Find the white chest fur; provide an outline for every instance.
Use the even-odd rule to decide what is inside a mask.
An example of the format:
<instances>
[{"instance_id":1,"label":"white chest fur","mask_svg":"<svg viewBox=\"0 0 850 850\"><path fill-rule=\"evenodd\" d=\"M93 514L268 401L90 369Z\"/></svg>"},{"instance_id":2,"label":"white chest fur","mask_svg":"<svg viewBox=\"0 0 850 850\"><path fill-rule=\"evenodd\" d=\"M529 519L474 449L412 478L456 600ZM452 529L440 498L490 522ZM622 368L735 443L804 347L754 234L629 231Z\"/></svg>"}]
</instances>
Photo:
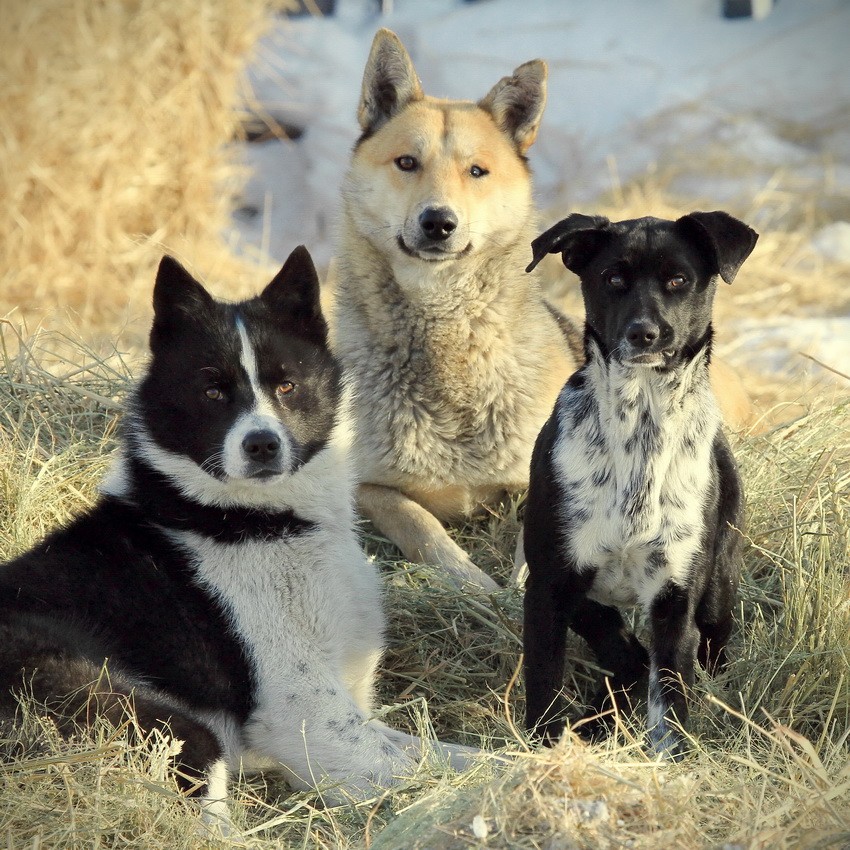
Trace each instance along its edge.
<instances>
[{"instance_id":1,"label":"white chest fur","mask_svg":"<svg viewBox=\"0 0 850 850\"><path fill-rule=\"evenodd\" d=\"M704 501L712 473L711 460L712 444L720 418L701 357L678 372L659 372L653 369L606 363L596 351L584 368L584 385L565 387L558 402L559 436L553 452L554 471L566 496L561 509L566 529L566 555L579 571L594 569L598 572L588 596L604 604L648 606L667 580L684 585L704 531Z\"/></svg>"},{"instance_id":2,"label":"white chest fur","mask_svg":"<svg viewBox=\"0 0 850 850\"><path fill-rule=\"evenodd\" d=\"M308 532L278 541L223 544L192 534L180 534L176 539L194 555L200 583L222 603L237 634L244 640L253 663L260 703L276 698L299 667L322 668L338 676L351 694L362 694L366 703L372 694L363 692L375 661L383 645L384 620L380 600L379 580L376 568L364 556L352 532L340 535L340 528L326 529L318 526Z\"/></svg>"}]
</instances>

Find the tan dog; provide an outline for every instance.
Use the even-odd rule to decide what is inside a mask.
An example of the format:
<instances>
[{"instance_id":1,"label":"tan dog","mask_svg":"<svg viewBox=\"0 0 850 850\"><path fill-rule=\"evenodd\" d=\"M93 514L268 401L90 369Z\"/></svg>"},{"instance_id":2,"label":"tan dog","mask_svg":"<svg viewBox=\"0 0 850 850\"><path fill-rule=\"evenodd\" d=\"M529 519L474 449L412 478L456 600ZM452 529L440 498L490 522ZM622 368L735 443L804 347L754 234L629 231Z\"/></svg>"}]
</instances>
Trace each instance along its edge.
<instances>
[{"instance_id":1,"label":"tan dog","mask_svg":"<svg viewBox=\"0 0 850 850\"><path fill-rule=\"evenodd\" d=\"M359 438L354 452L360 464L359 510L412 561L438 564L459 580L491 590L498 586L452 541L441 523L469 515L479 504L527 487L531 449L562 385L583 359L580 331L546 302L536 277L525 273L531 242L539 231L525 154L536 138L545 103L547 68L539 59L521 65L477 103L434 99L424 94L406 49L391 31L377 32L365 70L358 116L362 130L343 189L344 211L338 257L338 278L332 344L356 387Z\"/></svg>"}]
</instances>

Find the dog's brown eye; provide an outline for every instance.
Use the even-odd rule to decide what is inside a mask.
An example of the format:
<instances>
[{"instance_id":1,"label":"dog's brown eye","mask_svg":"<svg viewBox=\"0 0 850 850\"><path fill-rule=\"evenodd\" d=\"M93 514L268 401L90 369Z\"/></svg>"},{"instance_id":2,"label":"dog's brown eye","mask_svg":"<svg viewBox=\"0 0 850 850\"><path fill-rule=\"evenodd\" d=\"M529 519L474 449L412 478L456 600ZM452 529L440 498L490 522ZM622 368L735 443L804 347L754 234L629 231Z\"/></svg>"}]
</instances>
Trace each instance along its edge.
<instances>
[{"instance_id":1,"label":"dog's brown eye","mask_svg":"<svg viewBox=\"0 0 850 850\"><path fill-rule=\"evenodd\" d=\"M686 278L681 275L676 275L668 280L667 287L672 290L677 289L683 287L686 283Z\"/></svg>"},{"instance_id":2,"label":"dog's brown eye","mask_svg":"<svg viewBox=\"0 0 850 850\"><path fill-rule=\"evenodd\" d=\"M295 384L290 381L285 381L280 384L276 387L276 392L278 396L283 396L291 394L295 389Z\"/></svg>"},{"instance_id":3,"label":"dog's brown eye","mask_svg":"<svg viewBox=\"0 0 850 850\"><path fill-rule=\"evenodd\" d=\"M489 172L488 170L480 166L476 165L472 165L469 172L471 176L475 178L479 178L487 175Z\"/></svg>"},{"instance_id":4,"label":"dog's brown eye","mask_svg":"<svg viewBox=\"0 0 850 850\"><path fill-rule=\"evenodd\" d=\"M606 280L609 286L616 289L622 289L625 285L625 278L621 274L617 273L608 273Z\"/></svg>"},{"instance_id":5,"label":"dog's brown eye","mask_svg":"<svg viewBox=\"0 0 850 850\"><path fill-rule=\"evenodd\" d=\"M206 387L205 394L208 399L215 400L223 400L224 396L223 392L218 387L214 386Z\"/></svg>"},{"instance_id":6,"label":"dog's brown eye","mask_svg":"<svg viewBox=\"0 0 850 850\"><path fill-rule=\"evenodd\" d=\"M414 171L418 166L418 161L412 156L404 155L395 159L394 162L399 169L406 172Z\"/></svg>"}]
</instances>

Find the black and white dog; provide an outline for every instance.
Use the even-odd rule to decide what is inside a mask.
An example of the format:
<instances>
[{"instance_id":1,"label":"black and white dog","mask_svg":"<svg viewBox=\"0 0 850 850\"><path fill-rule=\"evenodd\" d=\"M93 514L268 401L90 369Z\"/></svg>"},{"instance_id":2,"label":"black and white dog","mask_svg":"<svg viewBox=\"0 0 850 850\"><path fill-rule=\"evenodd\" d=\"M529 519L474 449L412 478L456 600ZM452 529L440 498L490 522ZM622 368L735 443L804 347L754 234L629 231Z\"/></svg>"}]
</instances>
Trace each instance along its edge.
<instances>
[{"instance_id":1,"label":"black and white dog","mask_svg":"<svg viewBox=\"0 0 850 850\"><path fill-rule=\"evenodd\" d=\"M579 275L586 309L585 364L569 379L535 445L524 526L524 544L529 573L524 600L524 637L527 727L551 743L564 727L562 697L566 631L569 626L587 641L609 676L577 730L592 735L605 731L612 693L618 712L629 709L628 693L649 666L648 727L654 749L676 758L683 750L683 738L671 721L687 722L686 693L693 681L695 655L711 671L723 664L739 575L740 535L743 501L737 467L721 428L721 419L708 379L712 339L712 306L718 276L730 284L759 237L752 229L724 212L693 212L674 221L650 218L617 222L578 214L570 215L533 241L533 267L548 253L560 252L565 266ZM639 606L650 620L651 636L649 654L629 630L616 606Z\"/></svg>"},{"instance_id":2,"label":"black and white dog","mask_svg":"<svg viewBox=\"0 0 850 850\"><path fill-rule=\"evenodd\" d=\"M155 285L150 367L130 398L119 455L95 508L0 569L0 717L14 715L19 691L33 695L64 728L99 712L117 720L131 701L143 732L166 726L184 743L177 763L187 787L196 787L209 819L226 821L226 773L252 753L279 764L297 788L336 782L324 800L335 802L389 785L419 760L424 742L370 719L376 670L383 651L385 626L377 569L363 554L356 536L348 452L351 437L344 381L327 345L316 273L306 248L297 248L260 296L237 304L218 302L174 260L163 258ZM455 766L465 764L467 748L438 745Z\"/></svg>"}]
</instances>

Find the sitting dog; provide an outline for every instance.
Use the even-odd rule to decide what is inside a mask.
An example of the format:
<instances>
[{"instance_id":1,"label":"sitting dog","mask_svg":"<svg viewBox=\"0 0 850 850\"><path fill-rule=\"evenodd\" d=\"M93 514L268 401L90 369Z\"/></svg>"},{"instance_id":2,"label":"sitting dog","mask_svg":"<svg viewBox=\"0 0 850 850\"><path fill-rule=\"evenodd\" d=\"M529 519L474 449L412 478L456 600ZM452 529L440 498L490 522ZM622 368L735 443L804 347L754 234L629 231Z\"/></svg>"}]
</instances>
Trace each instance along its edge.
<instances>
[{"instance_id":1,"label":"sitting dog","mask_svg":"<svg viewBox=\"0 0 850 850\"><path fill-rule=\"evenodd\" d=\"M369 719L376 669L382 655L385 623L376 568L365 558L354 531L353 481L347 460L351 436L342 374L326 343L326 324L319 307L317 275L307 250L298 247L260 296L237 304L218 302L174 260L163 258L155 284L150 366L129 400L121 448L97 506L0 569L0 719L14 717L19 693L32 695L66 731L98 711L117 722L130 702L143 732L168 727L183 743L177 766L184 786L202 795L207 820L226 824L226 772L252 753L279 764L295 787L309 788L326 781L338 784L324 800L360 797L410 771L422 753L422 741ZM456 764L464 764L466 748L446 746L441 749Z\"/></svg>"},{"instance_id":2,"label":"sitting dog","mask_svg":"<svg viewBox=\"0 0 850 850\"><path fill-rule=\"evenodd\" d=\"M612 693L616 711L628 711L628 693L649 666L648 728L653 748L673 758L684 752L680 727L687 721L686 692L694 678L694 655L710 672L722 666L739 576L740 534L744 498L735 462L721 427L721 418L708 376L712 342L712 306L718 276L730 284L757 241L757 234L743 223L720 211L691 213L674 221L652 218L615 222L574 213L534 240L532 269L546 253L560 252L565 266L579 275L586 308L585 364L569 378L535 444L523 536L529 571L524 600L524 637L527 728L551 743L563 729L562 687L567 627L585 638L609 676L580 727L590 734L603 732ZM649 654L628 630L616 606L639 605L652 628Z\"/></svg>"}]
</instances>

